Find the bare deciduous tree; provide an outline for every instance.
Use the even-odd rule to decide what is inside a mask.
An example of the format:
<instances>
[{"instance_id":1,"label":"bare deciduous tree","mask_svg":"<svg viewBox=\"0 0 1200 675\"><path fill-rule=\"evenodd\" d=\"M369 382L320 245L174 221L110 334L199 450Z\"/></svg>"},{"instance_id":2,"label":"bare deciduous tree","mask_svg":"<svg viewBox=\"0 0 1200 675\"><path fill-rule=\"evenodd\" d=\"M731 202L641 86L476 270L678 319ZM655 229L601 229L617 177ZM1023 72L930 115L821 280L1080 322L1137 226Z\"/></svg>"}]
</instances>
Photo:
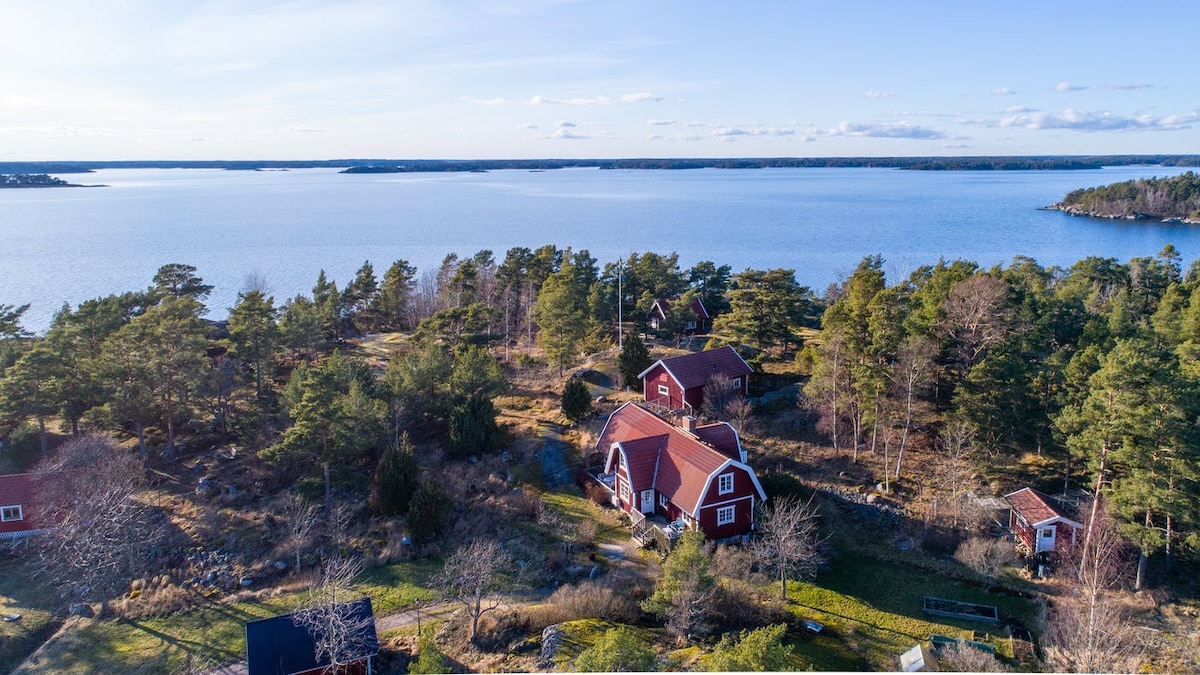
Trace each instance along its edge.
<instances>
[{"instance_id":1,"label":"bare deciduous tree","mask_svg":"<svg viewBox=\"0 0 1200 675\"><path fill-rule=\"evenodd\" d=\"M471 629L469 639L474 642L477 633L479 620L482 615L496 609L500 604L500 600L490 596L505 586L509 562L504 552L495 541L477 539L468 545L461 547L446 560L439 582L449 596L464 605L471 619Z\"/></svg>"},{"instance_id":2,"label":"bare deciduous tree","mask_svg":"<svg viewBox=\"0 0 1200 675\"><path fill-rule=\"evenodd\" d=\"M990 590L996 583L1004 567L1012 563L1015 558L1015 549L1011 542L991 537L976 536L969 539L960 544L954 555L955 559L962 563L981 577L986 582L985 591Z\"/></svg>"},{"instance_id":3,"label":"bare deciduous tree","mask_svg":"<svg viewBox=\"0 0 1200 675\"><path fill-rule=\"evenodd\" d=\"M295 553L295 569L299 570L301 566L301 555L303 546L308 542L311 535L316 526L320 521L320 514L316 505L309 503L297 495L292 494L287 497L282 506L281 511L288 528L289 539Z\"/></svg>"},{"instance_id":4,"label":"bare deciduous tree","mask_svg":"<svg viewBox=\"0 0 1200 675\"><path fill-rule=\"evenodd\" d=\"M799 578L813 574L822 562L821 540L818 533L817 510L810 499L805 503L793 497L783 497L764 504L759 513L758 535L753 548L755 556L765 568L776 573L781 584L781 599L787 600L787 582L789 578Z\"/></svg>"},{"instance_id":5,"label":"bare deciduous tree","mask_svg":"<svg viewBox=\"0 0 1200 675\"><path fill-rule=\"evenodd\" d=\"M960 639L953 645L948 645L937 651L937 664L940 670L946 672L978 673L987 672L1008 672L1008 668L991 653L972 646Z\"/></svg>"},{"instance_id":6,"label":"bare deciduous tree","mask_svg":"<svg viewBox=\"0 0 1200 675\"><path fill-rule=\"evenodd\" d=\"M1144 645L1135 628L1131 626L1119 600L1117 587L1122 576L1127 576L1128 561L1122 553L1123 545L1103 510L1098 510L1094 523L1089 523L1093 534L1086 551L1076 551L1076 555L1086 555L1079 576L1066 582L1066 586L1049 611L1045 628L1045 650L1047 665L1058 672L1139 672Z\"/></svg>"},{"instance_id":7,"label":"bare deciduous tree","mask_svg":"<svg viewBox=\"0 0 1200 675\"><path fill-rule=\"evenodd\" d=\"M983 359L989 349L1002 341L1016 328L1015 311L1009 302L1010 286L1008 282L986 273L977 273L955 284L943 304L945 318L942 324L944 332L955 341L957 356L964 372Z\"/></svg>"},{"instance_id":8,"label":"bare deciduous tree","mask_svg":"<svg viewBox=\"0 0 1200 675\"><path fill-rule=\"evenodd\" d=\"M363 596L352 587L363 567L358 559L337 556L325 563L318 582L310 589L308 601L294 616L294 623L307 629L314 641L315 659L319 664L328 659L330 671L335 675L349 663L362 658L373 634L373 616L357 610L353 602Z\"/></svg>"},{"instance_id":9,"label":"bare deciduous tree","mask_svg":"<svg viewBox=\"0 0 1200 675\"><path fill-rule=\"evenodd\" d=\"M42 462L36 471L43 476L41 490L47 504L48 520L55 525L36 540L42 571L69 596L81 599L107 601L150 568L165 533L164 522L152 504L146 502L142 493L143 470L141 461L133 454L116 446L112 439L103 435L90 435L69 441L60 447L55 457Z\"/></svg>"},{"instance_id":10,"label":"bare deciduous tree","mask_svg":"<svg viewBox=\"0 0 1200 675\"><path fill-rule=\"evenodd\" d=\"M962 519L965 503L973 482L973 447L974 430L967 424L959 420L951 420L944 429L940 441L940 450L936 468L931 477L932 485L935 497L933 515L937 515L939 503L943 501L948 502L952 510L953 524L957 527Z\"/></svg>"},{"instance_id":11,"label":"bare deciduous tree","mask_svg":"<svg viewBox=\"0 0 1200 675\"><path fill-rule=\"evenodd\" d=\"M703 401L702 411L705 416L717 421L728 421L728 408L730 404L743 398L741 387L734 385L733 380L721 373L716 373L706 382L703 388Z\"/></svg>"}]
</instances>

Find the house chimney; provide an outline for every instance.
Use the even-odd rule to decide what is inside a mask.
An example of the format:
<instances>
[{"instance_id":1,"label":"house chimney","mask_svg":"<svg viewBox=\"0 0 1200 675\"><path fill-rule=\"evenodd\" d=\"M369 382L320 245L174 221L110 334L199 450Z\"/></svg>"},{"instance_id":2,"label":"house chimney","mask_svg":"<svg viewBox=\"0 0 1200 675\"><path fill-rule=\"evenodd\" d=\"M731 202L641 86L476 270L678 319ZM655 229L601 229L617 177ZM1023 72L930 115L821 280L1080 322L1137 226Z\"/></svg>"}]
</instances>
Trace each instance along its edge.
<instances>
[{"instance_id":1,"label":"house chimney","mask_svg":"<svg viewBox=\"0 0 1200 675\"><path fill-rule=\"evenodd\" d=\"M688 432L694 435L696 431L697 419L693 416L683 416L683 428Z\"/></svg>"}]
</instances>

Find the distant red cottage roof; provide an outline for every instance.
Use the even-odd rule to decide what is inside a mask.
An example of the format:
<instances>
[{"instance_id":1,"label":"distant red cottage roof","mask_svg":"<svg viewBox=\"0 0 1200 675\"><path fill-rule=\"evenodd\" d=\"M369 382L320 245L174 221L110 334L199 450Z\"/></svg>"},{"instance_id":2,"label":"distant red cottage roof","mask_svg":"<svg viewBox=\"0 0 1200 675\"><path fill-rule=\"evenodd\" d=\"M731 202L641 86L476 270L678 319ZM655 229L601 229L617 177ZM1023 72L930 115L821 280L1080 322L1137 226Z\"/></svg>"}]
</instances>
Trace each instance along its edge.
<instances>
[{"instance_id":1,"label":"distant red cottage roof","mask_svg":"<svg viewBox=\"0 0 1200 675\"><path fill-rule=\"evenodd\" d=\"M639 379L644 379L646 375L661 365L683 389L702 387L716 374L722 374L730 378L742 377L754 373L752 369L730 345L721 348L693 353L665 359L661 359L639 374Z\"/></svg>"},{"instance_id":2,"label":"distant red cottage roof","mask_svg":"<svg viewBox=\"0 0 1200 675\"><path fill-rule=\"evenodd\" d=\"M651 313L657 313L659 317L665 319L669 310L670 304L673 300L677 300L679 298L663 298L655 301L651 308ZM705 320L711 318L699 297L692 301L691 309L698 319Z\"/></svg>"},{"instance_id":3,"label":"distant red cottage roof","mask_svg":"<svg viewBox=\"0 0 1200 675\"><path fill-rule=\"evenodd\" d=\"M1056 522L1060 521L1068 523L1076 527L1081 527L1082 525L1065 514L1050 497L1032 488L1027 487L1004 496L1012 508L1023 516L1030 526L1036 527L1052 521Z\"/></svg>"},{"instance_id":4,"label":"distant red cottage roof","mask_svg":"<svg viewBox=\"0 0 1200 675\"><path fill-rule=\"evenodd\" d=\"M693 435L632 403L627 403L612 414L597 444L597 449L608 454L606 465L612 466L615 453L623 453L629 470L631 487L638 491L652 488L664 494L679 507L695 517L712 476L731 464L743 469L750 475L759 498L765 500L766 495L751 469L742 462L736 447L736 434L730 427L728 433L717 430L717 426L729 427L723 423L701 427L705 433ZM724 448L723 452L701 440L706 436L719 441ZM735 445L731 452L728 444L732 441Z\"/></svg>"}]
</instances>

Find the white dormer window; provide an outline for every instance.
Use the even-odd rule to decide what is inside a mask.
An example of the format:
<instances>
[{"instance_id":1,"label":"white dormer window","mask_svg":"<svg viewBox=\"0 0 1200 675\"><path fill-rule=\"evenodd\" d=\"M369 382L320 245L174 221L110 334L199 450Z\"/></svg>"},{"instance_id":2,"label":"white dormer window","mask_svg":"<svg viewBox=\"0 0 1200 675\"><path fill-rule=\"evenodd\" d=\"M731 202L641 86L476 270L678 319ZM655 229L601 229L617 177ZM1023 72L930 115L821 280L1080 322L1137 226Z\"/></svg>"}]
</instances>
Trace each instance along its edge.
<instances>
[{"instance_id":1,"label":"white dormer window","mask_svg":"<svg viewBox=\"0 0 1200 675\"><path fill-rule=\"evenodd\" d=\"M718 488L719 494L724 495L733 492L734 488L734 475L731 473L719 475L718 482Z\"/></svg>"},{"instance_id":2,"label":"white dormer window","mask_svg":"<svg viewBox=\"0 0 1200 675\"><path fill-rule=\"evenodd\" d=\"M668 396L670 392L669 386L664 384L659 384L657 387L657 391L660 396Z\"/></svg>"},{"instance_id":3,"label":"white dormer window","mask_svg":"<svg viewBox=\"0 0 1200 675\"><path fill-rule=\"evenodd\" d=\"M23 511L21 505L16 505L12 506L8 506L0 507L0 522L18 521L23 520Z\"/></svg>"}]
</instances>

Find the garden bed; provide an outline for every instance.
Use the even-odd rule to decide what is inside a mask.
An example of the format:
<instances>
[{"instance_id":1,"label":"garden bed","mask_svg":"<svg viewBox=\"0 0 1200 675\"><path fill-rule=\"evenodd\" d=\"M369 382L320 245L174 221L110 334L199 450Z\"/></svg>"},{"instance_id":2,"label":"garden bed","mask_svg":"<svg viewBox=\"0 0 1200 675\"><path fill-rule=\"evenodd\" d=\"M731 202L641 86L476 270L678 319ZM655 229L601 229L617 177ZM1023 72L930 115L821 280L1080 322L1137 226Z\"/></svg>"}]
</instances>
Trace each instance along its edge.
<instances>
[{"instance_id":1,"label":"garden bed","mask_svg":"<svg viewBox=\"0 0 1200 675\"><path fill-rule=\"evenodd\" d=\"M923 596L923 611L931 615L969 620L986 621L992 623L998 623L998 610L996 606L971 603L929 596Z\"/></svg>"}]
</instances>

